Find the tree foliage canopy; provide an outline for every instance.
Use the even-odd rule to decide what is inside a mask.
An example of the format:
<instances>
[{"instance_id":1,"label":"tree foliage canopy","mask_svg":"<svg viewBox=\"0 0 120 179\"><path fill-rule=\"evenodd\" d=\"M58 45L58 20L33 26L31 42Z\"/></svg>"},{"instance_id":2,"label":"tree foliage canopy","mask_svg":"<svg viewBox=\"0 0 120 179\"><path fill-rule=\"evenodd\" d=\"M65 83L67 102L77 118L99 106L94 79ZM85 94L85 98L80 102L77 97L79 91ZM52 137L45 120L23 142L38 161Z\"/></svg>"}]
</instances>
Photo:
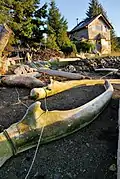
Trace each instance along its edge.
<instances>
[{"instance_id":1,"label":"tree foliage canopy","mask_svg":"<svg viewBox=\"0 0 120 179\"><path fill-rule=\"evenodd\" d=\"M88 18L92 18L97 15L102 14L106 17L107 17L107 16L106 12L102 6L98 1L99 0L91 0L89 4L89 7L86 13L87 17Z\"/></svg>"},{"instance_id":2,"label":"tree foliage canopy","mask_svg":"<svg viewBox=\"0 0 120 179\"><path fill-rule=\"evenodd\" d=\"M27 44L31 40L38 41L42 38L41 34L41 26L45 25L44 24L44 21L41 19L46 17L47 10L46 12L47 5L46 4L42 7L40 7L40 3L39 0L1 0L0 3L0 23L7 23L13 31L15 36L16 41L17 40L19 40L23 43Z\"/></svg>"},{"instance_id":3,"label":"tree foliage canopy","mask_svg":"<svg viewBox=\"0 0 120 179\"><path fill-rule=\"evenodd\" d=\"M49 47L54 48L57 44L58 49L60 49L64 51L67 50L68 52L68 48L66 47L71 47L72 51L73 49L73 45L69 38L67 34L67 22L65 18L61 14L59 10L56 5L54 0L51 0L50 4L50 8L49 9L47 22L48 30L48 37ZM50 39L51 41L51 46L50 43ZM54 40L54 44L53 42ZM69 49L70 51L70 48Z\"/></svg>"}]
</instances>

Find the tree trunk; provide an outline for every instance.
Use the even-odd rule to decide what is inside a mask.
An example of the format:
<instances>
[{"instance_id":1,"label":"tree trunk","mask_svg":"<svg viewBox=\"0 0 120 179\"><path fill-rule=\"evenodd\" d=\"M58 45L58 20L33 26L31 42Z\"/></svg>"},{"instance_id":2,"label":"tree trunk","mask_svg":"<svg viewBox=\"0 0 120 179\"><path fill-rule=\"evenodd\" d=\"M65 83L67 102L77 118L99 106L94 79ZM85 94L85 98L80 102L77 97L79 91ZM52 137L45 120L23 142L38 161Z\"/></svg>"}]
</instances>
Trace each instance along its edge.
<instances>
[{"instance_id":1,"label":"tree trunk","mask_svg":"<svg viewBox=\"0 0 120 179\"><path fill-rule=\"evenodd\" d=\"M2 32L0 34L0 68L2 65L2 53L4 50L7 44L12 33L12 32L6 24L5 23L2 29Z\"/></svg>"}]
</instances>

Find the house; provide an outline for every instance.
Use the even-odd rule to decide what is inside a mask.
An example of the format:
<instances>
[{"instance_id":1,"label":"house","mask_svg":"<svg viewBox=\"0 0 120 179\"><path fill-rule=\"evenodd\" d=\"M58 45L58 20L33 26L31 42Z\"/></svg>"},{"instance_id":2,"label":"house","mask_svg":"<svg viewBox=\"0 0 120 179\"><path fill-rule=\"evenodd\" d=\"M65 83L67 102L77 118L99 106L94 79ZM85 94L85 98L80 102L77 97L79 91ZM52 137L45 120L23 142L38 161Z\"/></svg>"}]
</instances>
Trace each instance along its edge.
<instances>
[{"instance_id":1,"label":"house","mask_svg":"<svg viewBox=\"0 0 120 179\"><path fill-rule=\"evenodd\" d=\"M100 52L102 54L110 54L111 52L111 37L110 32L113 28L111 24L105 16L101 14L98 15L90 19L85 19L87 20L82 21L69 32L69 36L71 40L86 40L91 42L95 44L96 50Z\"/></svg>"}]
</instances>

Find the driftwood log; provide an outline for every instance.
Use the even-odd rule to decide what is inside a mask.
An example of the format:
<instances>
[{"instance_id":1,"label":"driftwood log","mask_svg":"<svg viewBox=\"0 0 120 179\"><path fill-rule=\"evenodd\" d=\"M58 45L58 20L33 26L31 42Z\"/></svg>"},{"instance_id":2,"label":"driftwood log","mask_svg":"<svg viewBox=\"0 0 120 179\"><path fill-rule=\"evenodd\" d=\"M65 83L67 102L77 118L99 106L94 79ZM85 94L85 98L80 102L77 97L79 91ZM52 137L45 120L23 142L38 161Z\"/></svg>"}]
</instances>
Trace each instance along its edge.
<instances>
[{"instance_id":1,"label":"driftwood log","mask_svg":"<svg viewBox=\"0 0 120 179\"><path fill-rule=\"evenodd\" d=\"M40 144L46 143L66 136L84 127L93 121L103 110L107 105L109 102L111 98L113 93L113 89L112 85L108 82L106 80L105 85L105 92L104 92L100 95L91 101L80 107L71 110L61 111L56 110L54 111L43 111L40 106L42 104L39 102L37 102L31 105L28 109L25 115L21 121L12 125L7 129L0 133L0 166L2 166L6 160L10 158L10 157L33 147L37 144L39 137L42 133Z\"/></svg>"},{"instance_id":2,"label":"driftwood log","mask_svg":"<svg viewBox=\"0 0 120 179\"><path fill-rule=\"evenodd\" d=\"M95 72L114 72L114 73L118 72L119 69L111 68L97 68L99 69L94 69Z\"/></svg>"},{"instance_id":3,"label":"driftwood log","mask_svg":"<svg viewBox=\"0 0 120 179\"><path fill-rule=\"evenodd\" d=\"M42 88L33 88L30 93L30 97L36 99L42 99L46 97L51 96L64 91L77 86L82 85L88 85L86 86L91 85L100 84L104 84L104 80L102 79L98 79L94 80L75 80L63 82L53 81L50 82L52 83L47 86ZM118 79L108 79L109 82L113 84L120 84L120 80Z\"/></svg>"},{"instance_id":4,"label":"driftwood log","mask_svg":"<svg viewBox=\"0 0 120 179\"><path fill-rule=\"evenodd\" d=\"M61 71L56 70L52 70L43 68L38 68L38 70L37 68L38 72L47 74L51 76L57 76L62 77L73 80L90 79L90 77L82 75L78 73L73 73Z\"/></svg>"},{"instance_id":5,"label":"driftwood log","mask_svg":"<svg viewBox=\"0 0 120 179\"><path fill-rule=\"evenodd\" d=\"M31 89L37 87L42 87L46 85L41 81L38 79L37 79L34 77L29 76L25 75L10 75L3 77L1 80L2 85L12 86L25 87L26 87Z\"/></svg>"}]
</instances>

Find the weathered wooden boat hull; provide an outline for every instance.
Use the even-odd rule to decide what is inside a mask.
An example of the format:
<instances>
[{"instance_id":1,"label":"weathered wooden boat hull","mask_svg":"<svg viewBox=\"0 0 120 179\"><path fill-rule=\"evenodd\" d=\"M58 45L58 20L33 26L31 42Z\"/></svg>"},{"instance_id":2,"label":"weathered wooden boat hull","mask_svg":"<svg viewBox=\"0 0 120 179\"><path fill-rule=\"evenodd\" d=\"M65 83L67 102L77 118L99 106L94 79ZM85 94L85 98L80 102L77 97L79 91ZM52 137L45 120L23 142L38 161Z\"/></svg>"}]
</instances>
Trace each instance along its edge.
<instances>
[{"instance_id":1,"label":"weathered wooden boat hull","mask_svg":"<svg viewBox=\"0 0 120 179\"><path fill-rule=\"evenodd\" d=\"M28 109L25 115L21 121L12 125L2 133L0 135L0 141L1 145L0 150L0 165L2 166L5 161L13 155L15 155L21 152L36 146L38 139L42 129L44 128L43 134L41 140L41 144L45 143L61 138L70 134L84 127L93 121L103 110L109 102L112 96L113 92L113 88L111 84L107 81L106 80L105 87L106 91L91 101L80 107L71 110L63 111L43 111L40 107L40 102L37 102L31 105Z\"/></svg>"},{"instance_id":2,"label":"weathered wooden boat hull","mask_svg":"<svg viewBox=\"0 0 120 179\"><path fill-rule=\"evenodd\" d=\"M96 79L92 80L75 80L63 82L53 81L46 87L40 88L33 88L30 93L30 97L36 99L43 99L43 98L51 96L64 91L77 86L82 85L87 85L85 86L100 84L98 85L102 85L104 84L104 80L102 79ZM113 84L120 84L120 79L108 79L109 82Z\"/></svg>"}]
</instances>

